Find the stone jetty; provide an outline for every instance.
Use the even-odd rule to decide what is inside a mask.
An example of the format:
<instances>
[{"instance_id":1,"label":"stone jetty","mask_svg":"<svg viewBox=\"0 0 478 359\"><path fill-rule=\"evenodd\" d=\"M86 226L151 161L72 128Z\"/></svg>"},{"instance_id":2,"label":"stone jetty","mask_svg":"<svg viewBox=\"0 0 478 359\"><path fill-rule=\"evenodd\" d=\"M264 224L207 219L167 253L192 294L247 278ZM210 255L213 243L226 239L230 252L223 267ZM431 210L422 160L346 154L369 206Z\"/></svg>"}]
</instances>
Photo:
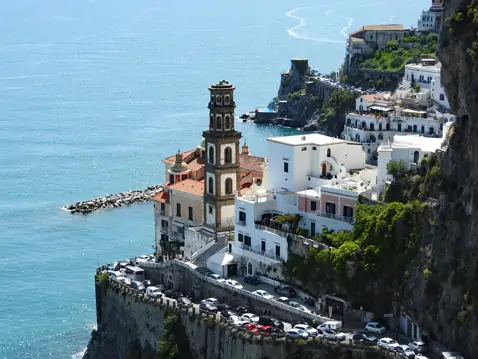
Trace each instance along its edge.
<instances>
[{"instance_id":1,"label":"stone jetty","mask_svg":"<svg viewBox=\"0 0 478 359\"><path fill-rule=\"evenodd\" d=\"M163 185L158 185L156 186L150 186L143 190L136 190L118 193L119 194L111 194L104 197L95 198L87 201L80 202L62 207L60 208L74 214L78 213L81 214L85 214L110 208L116 208L138 202L143 202L150 201L155 195L163 190Z\"/></svg>"}]
</instances>

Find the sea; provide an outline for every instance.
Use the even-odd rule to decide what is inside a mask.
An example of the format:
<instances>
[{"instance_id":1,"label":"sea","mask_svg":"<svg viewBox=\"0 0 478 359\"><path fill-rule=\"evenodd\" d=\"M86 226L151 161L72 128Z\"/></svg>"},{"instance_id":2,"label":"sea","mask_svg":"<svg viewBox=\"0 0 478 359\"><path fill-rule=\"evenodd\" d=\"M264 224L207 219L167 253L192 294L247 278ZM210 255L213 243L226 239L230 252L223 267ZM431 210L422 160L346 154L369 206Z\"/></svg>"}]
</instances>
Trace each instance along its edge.
<instances>
[{"instance_id":1,"label":"sea","mask_svg":"<svg viewBox=\"0 0 478 359\"><path fill-rule=\"evenodd\" d=\"M0 19L0 358L17 359L50 358L81 358L96 321L93 272L98 265L124 258L153 252L153 204L148 203L86 215L72 215L59 209L63 205L111 193L141 188L162 182L164 176L163 157L195 147L201 142L201 133L208 125L208 85L227 79L236 86L237 115L267 104L277 93L281 72L289 68L291 58L307 57L312 68L324 73L339 69L344 57L346 34L364 24L377 23L403 23L407 27L415 25L421 12L431 1L347 0L296 1L276 0L68 0L17 0L1 2ZM253 155L266 155L266 137L298 133L295 129L257 125L237 121L236 126L242 133Z\"/></svg>"}]
</instances>

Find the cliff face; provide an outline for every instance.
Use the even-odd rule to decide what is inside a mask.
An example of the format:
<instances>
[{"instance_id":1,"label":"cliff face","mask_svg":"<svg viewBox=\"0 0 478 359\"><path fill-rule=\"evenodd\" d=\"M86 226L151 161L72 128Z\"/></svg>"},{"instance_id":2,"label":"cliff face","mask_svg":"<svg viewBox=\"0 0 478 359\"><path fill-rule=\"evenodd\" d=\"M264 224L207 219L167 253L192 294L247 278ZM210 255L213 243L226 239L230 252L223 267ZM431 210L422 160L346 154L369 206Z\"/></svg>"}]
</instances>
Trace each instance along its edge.
<instances>
[{"instance_id":1,"label":"cliff face","mask_svg":"<svg viewBox=\"0 0 478 359\"><path fill-rule=\"evenodd\" d=\"M409 288L409 300L406 306L414 312L414 316L421 322L431 338L443 343L446 347L459 351L468 358L476 357L478 350L478 268L477 263L478 241L478 73L469 49L473 48L472 42L476 39L477 26L467 17L469 0L450 0L445 3L445 18L452 17L457 9L463 15L456 24L446 22L440 36L438 52L442 67L442 80L453 111L457 116L454 132L441 164L442 178L436 185L440 193L440 204L437 209L433 225L424 235L424 249L416 262L416 271L410 278L414 288ZM478 13L476 1L473 10Z\"/></svg>"}]
</instances>

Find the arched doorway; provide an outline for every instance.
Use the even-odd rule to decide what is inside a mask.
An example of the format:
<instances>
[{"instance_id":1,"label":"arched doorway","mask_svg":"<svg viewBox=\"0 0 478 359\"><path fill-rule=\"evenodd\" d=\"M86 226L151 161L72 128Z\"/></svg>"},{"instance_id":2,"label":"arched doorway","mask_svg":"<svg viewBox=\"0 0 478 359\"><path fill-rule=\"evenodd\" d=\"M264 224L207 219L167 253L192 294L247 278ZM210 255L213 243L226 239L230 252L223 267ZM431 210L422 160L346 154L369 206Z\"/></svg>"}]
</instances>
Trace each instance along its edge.
<instances>
[{"instance_id":1,"label":"arched doorway","mask_svg":"<svg viewBox=\"0 0 478 359\"><path fill-rule=\"evenodd\" d=\"M322 177L325 177L327 173L327 165L324 161L322 164Z\"/></svg>"},{"instance_id":2,"label":"arched doorway","mask_svg":"<svg viewBox=\"0 0 478 359\"><path fill-rule=\"evenodd\" d=\"M413 157L413 161L416 165L418 163L419 159L419 152L417 151L415 151Z\"/></svg>"},{"instance_id":3,"label":"arched doorway","mask_svg":"<svg viewBox=\"0 0 478 359\"><path fill-rule=\"evenodd\" d=\"M249 261L247 265L247 273L248 275L252 275L253 269L252 263Z\"/></svg>"}]
</instances>

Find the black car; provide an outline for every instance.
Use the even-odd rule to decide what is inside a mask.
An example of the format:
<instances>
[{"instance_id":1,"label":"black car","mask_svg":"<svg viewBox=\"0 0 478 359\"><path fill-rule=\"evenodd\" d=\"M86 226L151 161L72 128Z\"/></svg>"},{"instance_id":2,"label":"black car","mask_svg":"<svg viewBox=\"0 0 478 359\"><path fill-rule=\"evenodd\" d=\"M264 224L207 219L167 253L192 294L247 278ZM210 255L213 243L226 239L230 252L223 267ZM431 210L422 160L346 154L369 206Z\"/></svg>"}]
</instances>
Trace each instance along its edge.
<instances>
[{"instance_id":1,"label":"black car","mask_svg":"<svg viewBox=\"0 0 478 359\"><path fill-rule=\"evenodd\" d=\"M182 293L174 291L173 289L169 289L164 292L164 296L168 297L169 298L176 299L180 297Z\"/></svg>"},{"instance_id":2,"label":"black car","mask_svg":"<svg viewBox=\"0 0 478 359\"><path fill-rule=\"evenodd\" d=\"M141 292L145 292L146 290L146 288L142 282L138 281L132 281L131 283L131 287L136 290Z\"/></svg>"},{"instance_id":3,"label":"black car","mask_svg":"<svg viewBox=\"0 0 478 359\"><path fill-rule=\"evenodd\" d=\"M267 326L271 326L274 328L282 330L284 329L284 323L274 318L272 318L265 316L260 316L259 319L258 324L260 325Z\"/></svg>"},{"instance_id":4,"label":"black car","mask_svg":"<svg viewBox=\"0 0 478 359\"><path fill-rule=\"evenodd\" d=\"M246 313L250 312L250 308L246 306L237 306L239 307L235 308L235 312L237 312L239 316L241 316Z\"/></svg>"},{"instance_id":5,"label":"black car","mask_svg":"<svg viewBox=\"0 0 478 359\"><path fill-rule=\"evenodd\" d=\"M149 280L143 280L142 282L145 287L147 287L152 286L152 282Z\"/></svg>"},{"instance_id":6,"label":"black car","mask_svg":"<svg viewBox=\"0 0 478 359\"><path fill-rule=\"evenodd\" d=\"M218 304L217 307L220 311L226 311L231 309L231 306L230 306L226 304L220 303L222 304Z\"/></svg>"},{"instance_id":7,"label":"black car","mask_svg":"<svg viewBox=\"0 0 478 359\"><path fill-rule=\"evenodd\" d=\"M188 308L193 306L193 304L190 299L189 299L185 297L179 297L177 300L178 305L182 307L186 307Z\"/></svg>"},{"instance_id":8,"label":"black car","mask_svg":"<svg viewBox=\"0 0 478 359\"><path fill-rule=\"evenodd\" d=\"M360 333L354 333L352 337L352 340L355 342L362 342L365 344L370 344L372 345L376 343L377 339L377 338L365 335L366 334Z\"/></svg>"},{"instance_id":9,"label":"black car","mask_svg":"<svg viewBox=\"0 0 478 359\"><path fill-rule=\"evenodd\" d=\"M278 287L274 288L274 290L277 294L288 297L289 298L294 297L298 294L296 292L292 287L288 286L284 286L282 287Z\"/></svg>"},{"instance_id":10,"label":"black car","mask_svg":"<svg viewBox=\"0 0 478 359\"><path fill-rule=\"evenodd\" d=\"M206 302L201 302L199 306L199 310L204 312L211 313L217 313L218 309L217 307L210 303Z\"/></svg>"},{"instance_id":11,"label":"black car","mask_svg":"<svg viewBox=\"0 0 478 359\"><path fill-rule=\"evenodd\" d=\"M220 315L223 317L228 318L232 316L237 316L239 315L235 312L231 310L221 310Z\"/></svg>"},{"instance_id":12,"label":"black car","mask_svg":"<svg viewBox=\"0 0 478 359\"><path fill-rule=\"evenodd\" d=\"M259 277L256 275L248 275L244 277L244 282L250 284L254 285L258 285L259 283Z\"/></svg>"}]
</instances>

